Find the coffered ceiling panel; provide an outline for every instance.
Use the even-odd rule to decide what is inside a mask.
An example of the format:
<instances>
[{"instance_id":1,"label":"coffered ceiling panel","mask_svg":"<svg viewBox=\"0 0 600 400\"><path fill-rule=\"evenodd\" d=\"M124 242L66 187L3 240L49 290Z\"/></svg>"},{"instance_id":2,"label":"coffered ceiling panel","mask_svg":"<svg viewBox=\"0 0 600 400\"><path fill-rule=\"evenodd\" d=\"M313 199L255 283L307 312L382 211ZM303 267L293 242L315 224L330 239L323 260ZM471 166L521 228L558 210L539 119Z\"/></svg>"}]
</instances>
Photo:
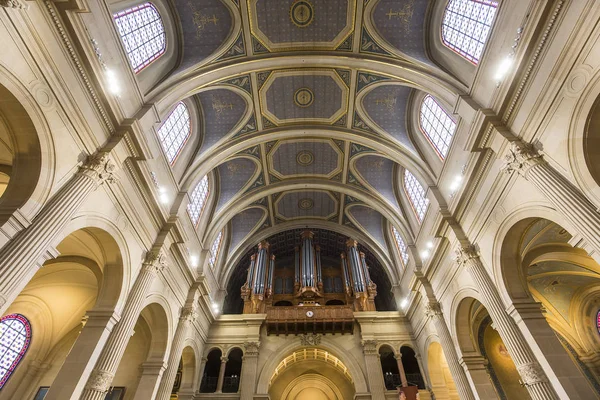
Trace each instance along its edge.
<instances>
[{"instance_id":1,"label":"coffered ceiling panel","mask_svg":"<svg viewBox=\"0 0 600 400\"><path fill-rule=\"evenodd\" d=\"M202 110L203 134L201 153L207 149L229 133L240 121L246 112L247 104L245 100L239 95L231 90L225 89L213 89L196 95L201 105Z\"/></svg>"},{"instance_id":2,"label":"coffered ceiling panel","mask_svg":"<svg viewBox=\"0 0 600 400\"><path fill-rule=\"evenodd\" d=\"M262 112L264 116L277 125L293 123L303 123L310 122L331 124L335 122L347 112L348 104L348 87L335 70L317 70L308 69L304 70L287 70L271 72L260 89L260 99Z\"/></svg>"},{"instance_id":3,"label":"coffered ceiling panel","mask_svg":"<svg viewBox=\"0 0 600 400\"><path fill-rule=\"evenodd\" d=\"M250 159L241 157L225 162L217 167L218 172L220 193L217 205L217 211L238 193L244 189L251 181L257 170L257 166L255 162Z\"/></svg>"},{"instance_id":4,"label":"coffered ceiling panel","mask_svg":"<svg viewBox=\"0 0 600 400\"><path fill-rule=\"evenodd\" d=\"M355 16L355 0L297 0L293 1L271 0L248 0L251 33L268 51L281 51L297 49L310 49L333 50L341 45L353 32Z\"/></svg>"},{"instance_id":5,"label":"coffered ceiling panel","mask_svg":"<svg viewBox=\"0 0 600 400\"><path fill-rule=\"evenodd\" d=\"M283 193L275 201L276 216L283 220L291 220L301 218L311 218L328 219L336 216L339 202L335 195L326 191L296 191Z\"/></svg>"},{"instance_id":6,"label":"coffered ceiling panel","mask_svg":"<svg viewBox=\"0 0 600 400\"><path fill-rule=\"evenodd\" d=\"M274 145L268 155L268 160L269 169L272 175L279 179L320 175L330 178L342 172L343 153L339 146L343 146L343 142L337 143L332 140L291 140L289 141L279 141Z\"/></svg>"},{"instance_id":7,"label":"coffered ceiling panel","mask_svg":"<svg viewBox=\"0 0 600 400\"><path fill-rule=\"evenodd\" d=\"M383 130L391 135L401 143L410 149L415 149L407 134L406 127L406 117L408 100L412 90L411 88L405 86L395 85L381 85L374 88L363 97L362 102L362 106L366 113L368 118L376 124Z\"/></svg>"},{"instance_id":8,"label":"coffered ceiling panel","mask_svg":"<svg viewBox=\"0 0 600 400\"><path fill-rule=\"evenodd\" d=\"M179 0L175 0L174 2L181 24L181 28L183 32L183 58L180 68L184 69L200 62L216 51L225 41L232 31L232 16L228 7L221 0L203 0L202 2Z\"/></svg>"}]
</instances>

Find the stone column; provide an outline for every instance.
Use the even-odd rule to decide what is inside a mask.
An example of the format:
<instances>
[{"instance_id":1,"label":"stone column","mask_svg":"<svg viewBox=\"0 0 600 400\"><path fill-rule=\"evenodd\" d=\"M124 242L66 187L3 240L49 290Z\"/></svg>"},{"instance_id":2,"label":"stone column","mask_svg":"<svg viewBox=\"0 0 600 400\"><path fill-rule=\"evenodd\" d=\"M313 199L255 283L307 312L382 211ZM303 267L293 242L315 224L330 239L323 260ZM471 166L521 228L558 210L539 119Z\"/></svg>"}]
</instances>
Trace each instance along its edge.
<instances>
[{"instance_id":1,"label":"stone column","mask_svg":"<svg viewBox=\"0 0 600 400\"><path fill-rule=\"evenodd\" d=\"M166 256L162 250L153 250L148 253L135 282L129 294L120 320L112 331L82 394L81 400L103 400L111 384L139 316L144 300L153 281L166 265Z\"/></svg>"},{"instance_id":2,"label":"stone column","mask_svg":"<svg viewBox=\"0 0 600 400\"><path fill-rule=\"evenodd\" d=\"M401 382L402 387L406 387L409 385L408 384L403 364L402 363L402 354L400 353L394 356L397 362L400 376Z\"/></svg>"},{"instance_id":3,"label":"stone column","mask_svg":"<svg viewBox=\"0 0 600 400\"><path fill-rule=\"evenodd\" d=\"M84 326L61 368L53 382L44 400L64 400L68 399L77 400L80 396L96 362L99 356L101 351L118 319L112 311L107 312L97 311L89 311Z\"/></svg>"},{"instance_id":4,"label":"stone column","mask_svg":"<svg viewBox=\"0 0 600 400\"><path fill-rule=\"evenodd\" d=\"M158 389L158 385L165 370L166 366L165 362L160 361L158 362L144 362L141 366L142 374L137 387L133 400L144 400L153 399Z\"/></svg>"},{"instance_id":5,"label":"stone column","mask_svg":"<svg viewBox=\"0 0 600 400\"><path fill-rule=\"evenodd\" d=\"M42 209L29 226L20 232L0 250L0 313L3 314L44 262L49 258L48 250L56 236L61 233L67 224L92 192L105 182L110 182L114 180L113 174L116 167L108 158L108 153L99 153L89 157L72 178L60 188Z\"/></svg>"},{"instance_id":6,"label":"stone column","mask_svg":"<svg viewBox=\"0 0 600 400\"><path fill-rule=\"evenodd\" d=\"M222 393L226 364L228 360L228 358L222 355L221 359L221 363L217 384L216 393Z\"/></svg>"},{"instance_id":7,"label":"stone column","mask_svg":"<svg viewBox=\"0 0 600 400\"><path fill-rule=\"evenodd\" d=\"M511 142L511 148L509 154L505 157L503 171L510 173L517 172L536 187L572 225L585 240L596 252L600 252L600 215L594 205L584 196L580 190L546 162L543 158L531 145L519 141Z\"/></svg>"},{"instance_id":8,"label":"stone column","mask_svg":"<svg viewBox=\"0 0 600 400\"><path fill-rule=\"evenodd\" d=\"M440 340L441 345L453 379L461 399L471 400L475 399L465 372L459 361L451 334L445 321L439 303L435 302L430 302L426 307L426 313L433 323Z\"/></svg>"},{"instance_id":9,"label":"stone column","mask_svg":"<svg viewBox=\"0 0 600 400\"><path fill-rule=\"evenodd\" d=\"M478 354L466 355L464 353L460 361L461 365L465 368L476 392L480 400L496 400L498 396L497 395L495 389L488 372L487 361L485 358Z\"/></svg>"},{"instance_id":10,"label":"stone column","mask_svg":"<svg viewBox=\"0 0 600 400\"><path fill-rule=\"evenodd\" d=\"M417 361L418 367L426 387L428 391L431 391L431 385L427 375L423 367L423 363L421 355L419 353L415 353L415 357Z\"/></svg>"},{"instance_id":11,"label":"stone column","mask_svg":"<svg viewBox=\"0 0 600 400\"><path fill-rule=\"evenodd\" d=\"M363 340L362 342L369 386L372 400L385 400L385 384L382 371L379 354L377 348L377 340Z\"/></svg>"},{"instance_id":12,"label":"stone column","mask_svg":"<svg viewBox=\"0 0 600 400\"><path fill-rule=\"evenodd\" d=\"M256 384L258 365L258 359L260 342L245 342L244 345L245 350L242 364L240 388L240 400L253 400Z\"/></svg>"},{"instance_id":13,"label":"stone column","mask_svg":"<svg viewBox=\"0 0 600 400\"><path fill-rule=\"evenodd\" d=\"M160 384L156 400L169 400L171 395L180 361L184 347L185 340L189 335L194 322L197 317L197 307L195 303L192 304L183 308L181 314L177 328L175 333L168 360L168 365Z\"/></svg>"},{"instance_id":14,"label":"stone column","mask_svg":"<svg viewBox=\"0 0 600 400\"><path fill-rule=\"evenodd\" d=\"M464 266L469 272L482 296L484 304L514 363L521 377L523 383L533 400L541 400L558 399L559 397L555 391L515 322L506 311L494 284L488 274L474 246L470 245L458 246L456 251L458 264Z\"/></svg>"}]
</instances>

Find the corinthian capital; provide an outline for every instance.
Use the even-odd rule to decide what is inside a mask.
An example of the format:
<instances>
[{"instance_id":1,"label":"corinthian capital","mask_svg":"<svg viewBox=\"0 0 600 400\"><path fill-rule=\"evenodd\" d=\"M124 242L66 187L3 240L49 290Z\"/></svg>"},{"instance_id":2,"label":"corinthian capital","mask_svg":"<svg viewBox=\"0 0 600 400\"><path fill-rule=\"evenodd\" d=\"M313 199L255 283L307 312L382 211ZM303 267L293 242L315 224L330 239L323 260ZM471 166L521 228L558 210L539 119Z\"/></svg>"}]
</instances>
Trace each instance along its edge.
<instances>
[{"instance_id":1,"label":"corinthian capital","mask_svg":"<svg viewBox=\"0 0 600 400\"><path fill-rule=\"evenodd\" d=\"M108 392L109 389L114 378L114 374L107 371L99 370L94 369L90 377L86 386L87 389L103 393Z\"/></svg>"},{"instance_id":2,"label":"corinthian capital","mask_svg":"<svg viewBox=\"0 0 600 400\"><path fill-rule=\"evenodd\" d=\"M144 268L150 272L155 273L159 273L167 264L167 260L165 252L161 249L159 250L151 250L147 252L146 257L143 264Z\"/></svg>"},{"instance_id":3,"label":"corinthian capital","mask_svg":"<svg viewBox=\"0 0 600 400\"><path fill-rule=\"evenodd\" d=\"M504 164L501 170L506 173L517 172L525 177L529 169L544 162L542 156L535 150L531 144L526 143L519 141L513 141L511 145L509 152L504 159Z\"/></svg>"},{"instance_id":4,"label":"corinthian capital","mask_svg":"<svg viewBox=\"0 0 600 400\"><path fill-rule=\"evenodd\" d=\"M244 357L251 356L258 356L259 352L260 342L249 341L244 343L245 352L244 353Z\"/></svg>"},{"instance_id":5,"label":"corinthian capital","mask_svg":"<svg viewBox=\"0 0 600 400\"><path fill-rule=\"evenodd\" d=\"M425 312L428 317L433 318L442 315L442 311L440 306L439 303L435 302L429 302L425 307Z\"/></svg>"},{"instance_id":6,"label":"corinthian capital","mask_svg":"<svg viewBox=\"0 0 600 400\"><path fill-rule=\"evenodd\" d=\"M192 322L192 323L196 320L198 316L197 307L196 303L193 303L193 304L186 306L182 308L180 317L180 321L185 322Z\"/></svg>"},{"instance_id":7,"label":"corinthian capital","mask_svg":"<svg viewBox=\"0 0 600 400\"><path fill-rule=\"evenodd\" d=\"M458 246L455 250L455 259L458 264L462 266L468 266L470 260L477 258L479 255L477 250L475 246L471 244L466 245L462 245Z\"/></svg>"},{"instance_id":8,"label":"corinthian capital","mask_svg":"<svg viewBox=\"0 0 600 400\"><path fill-rule=\"evenodd\" d=\"M547 379L540 365L536 362L532 362L517 366L517 369L522 379L525 386L529 386L540 383L547 382Z\"/></svg>"},{"instance_id":9,"label":"corinthian capital","mask_svg":"<svg viewBox=\"0 0 600 400\"><path fill-rule=\"evenodd\" d=\"M116 169L116 165L110 160L108 153L99 153L89 156L85 163L80 168L80 173L92 178L99 185L105 182L112 183L116 180L114 173Z\"/></svg>"},{"instance_id":10,"label":"corinthian capital","mask_svg":"<svg viewBox=\"0 0 600 400\"><path fill-rule=\"evenodd\" d=\"M0 0L0 7L11 8L20 9L24 9L24 10L28 9L28 5L27 5L21 1L17 0Z\"/></svg>"},{"instance_id":11,"label":"corinthian capital","mask_svg":"<svg viewBox=\"0 0 600 400\"><path fill-rule=\"evenodd\" d=\"M377 347L378 342L375 340L363 340L361 343L363 347L364 354L367 355L374 355L378 354Z\"/></svg>"}]
</instances>

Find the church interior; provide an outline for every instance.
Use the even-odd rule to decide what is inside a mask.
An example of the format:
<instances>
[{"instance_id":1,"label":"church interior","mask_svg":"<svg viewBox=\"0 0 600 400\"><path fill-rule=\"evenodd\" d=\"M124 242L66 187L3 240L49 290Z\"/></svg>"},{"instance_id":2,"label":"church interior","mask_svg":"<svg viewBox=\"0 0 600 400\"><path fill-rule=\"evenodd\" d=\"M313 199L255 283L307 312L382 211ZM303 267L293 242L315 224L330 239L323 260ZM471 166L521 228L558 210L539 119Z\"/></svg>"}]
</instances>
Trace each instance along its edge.
<instances>
[{"instance_id":1,"label":"church interior","mask_svg":"<svg viewBox=\"0 0 600 400\"><path fill-rule=\"evenodd\" d=\"M519 400L600 399L600 6L598 0L0 0L0 253L0 400Z\"/></svg>"}]
</instances>

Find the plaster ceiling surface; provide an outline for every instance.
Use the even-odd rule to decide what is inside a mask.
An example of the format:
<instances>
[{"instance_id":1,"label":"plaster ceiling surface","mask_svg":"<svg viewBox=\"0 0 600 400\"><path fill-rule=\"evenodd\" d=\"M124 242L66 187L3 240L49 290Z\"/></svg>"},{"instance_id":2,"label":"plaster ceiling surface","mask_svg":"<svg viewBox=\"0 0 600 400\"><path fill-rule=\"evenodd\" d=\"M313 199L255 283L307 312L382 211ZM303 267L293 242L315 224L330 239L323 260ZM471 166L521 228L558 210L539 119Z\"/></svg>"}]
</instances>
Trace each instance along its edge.
<instances>
[{"instance_id":1,"label":"plaster ceiling surface","mask_svg":"<svg viewBox=\"0 0 600 400\"><path fill-rule=\"evenodd\" d=\"M272 232L305 222L345 232L343 237L368 237L378 254L388 258L377 263L390 263L393 247L388 249L386 228L390 222L401 230L407 244L413 244L416 234L402 216L407 214L399 197L404 195L395 173L402 167L418 166L417 175L436 178L408 126L415 108L412 102L426 85L387 72L399 66L425 80L444 82L443 88L462 85L429 58L425 25L432 8L432 0L206 0L200 8L196 2L175 0L176 14L181 31L181 58L172 79L164 80L165 93L178 91L168 85L182 85L212 74L220 77L189 87L179 99L191 96L197 109L200 141L181 181L191 185L203 174L212 173L216 176L217 196L202 242L209 243L223 228L229 228L230 257L239 257L239 249L254 245L257 237L268 230ZM232 71L218 75L215 71ZM262 61L260 68L251 66Z\"/></svg>"}]
</instances>

